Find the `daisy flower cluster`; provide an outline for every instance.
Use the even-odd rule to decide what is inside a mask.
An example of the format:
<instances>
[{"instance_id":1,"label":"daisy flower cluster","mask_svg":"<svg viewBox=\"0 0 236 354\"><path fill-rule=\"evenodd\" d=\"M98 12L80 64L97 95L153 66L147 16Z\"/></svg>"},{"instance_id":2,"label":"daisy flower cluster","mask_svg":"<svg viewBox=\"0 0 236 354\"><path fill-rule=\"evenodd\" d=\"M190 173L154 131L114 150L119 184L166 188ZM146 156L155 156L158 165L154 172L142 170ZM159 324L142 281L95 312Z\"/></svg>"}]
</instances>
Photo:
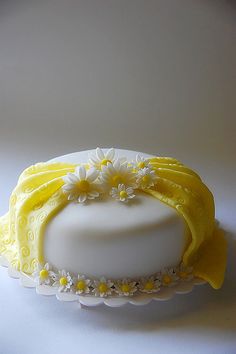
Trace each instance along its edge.
<instances>
[{"instance_id":1,"label":"daisy flower cluster","mask_svg":"<svg viewBox=\"0 0 236 354\"><path fill-rule=\"evenodd\" d=\"M106 193L116 200L122 202L127 202L135 197L135 190L140 189L144 190L153 187L157 182L157 175L155 170L153 170L149 160L137 154L135 161L128 162L125 158L115 158L115 150L112 148L105 152L98 147L93 154L92 152L89 157L88 164L80 165L75 169L74 173L69 173L63 177L64 184L62 188L64 192L67 196L68 200L83 203L90 199L98 198L100 195Z\"/></svg>"},{"instance_id":2,"label":"daisy flower cluster","mask_svg":"<svg viewBox=\"0 0 236 354\"><path fill-rule=\"evenodd\" d=\"M193 278L193 268L184 266L182 262L178 267L164 269L156 274L149 277L143 277L140 279L134 279L124 278L120 280L109 280L104 277L94 280L88 278L84 275L78 274L76 277L65 270L54 270L48 262L44 265L39 265L37 270L33 274L34 281L39 285L51 286L56 288L58 292L66 292L81 295L87 295L99 297L122 296L132 296L139 293L148 293L146 294L156 293L164 287L171 287L175 285L179 282L191 281Z\"/></svg>"}]
</instances>

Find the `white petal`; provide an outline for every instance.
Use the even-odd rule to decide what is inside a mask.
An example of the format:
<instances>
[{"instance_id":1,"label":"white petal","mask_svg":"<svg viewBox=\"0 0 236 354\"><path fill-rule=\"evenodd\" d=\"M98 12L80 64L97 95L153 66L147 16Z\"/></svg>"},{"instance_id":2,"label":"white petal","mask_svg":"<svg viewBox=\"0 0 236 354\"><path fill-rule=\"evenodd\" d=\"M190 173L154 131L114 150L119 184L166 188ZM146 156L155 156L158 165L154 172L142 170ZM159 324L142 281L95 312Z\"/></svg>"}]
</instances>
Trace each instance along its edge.
<instances>
[{"instance_id":1,"label":"white petal","mask_svg":"<svg viewBox=\"0 0 236 354\"><path fill-rule=\"evenodd\" d=\"M73 194L69 194L67 198L69 200L74 200L75 199L75 195Z\"/></svg>"},{"instance_id":2,"label":"white petal","mask_svg":"<svg viewBox=\"0 0 236 354\"><path fill-rule=\"evenodd\" d=\"M46 263L44 267L44 269L49 270L50 268L49 263Z\"/></svg>"},{"instance_id":3,"label":"white petal","mask_svg":"<svg viewBox=\"0 0 236 354\"><path fill-rule=\"evenodd\" d=\"M76 170L77 174L78 173L80 180L82 180L86 179L86 170L84 166L79 166Z\"/></svg>"},{"instance_id":4,"label":"white petal","mask_svg":"<svg viewBox=\"0 0 236 354\"><path fill-rule=\"evenodd\" d=\"M67 175L68 180L72 183L77 183L78 182L78 178L75 174L69 173Z\"/></svg>"},{"instance_id":5,"label":"white petal","mask_svg":"<svg viewBox=\"0 0 236 354\"><path fill-rule=\"evenodd\" d=\"M106 157L106 159L110 160L114 160L113 159L115 155L115 150L116 149L112 148L108 150L105 157Z\"/></svg>"},{"instance_id":6,"label":"white petal","mask_svg":"<svg viewBox=\"0 0 236 354\"><path fill-rule=\"evenodd\" d=\"M121 165L120 166L120 170L122 173L126 173L130 171L130 167L129 169L126 163L125 163Z\"/></svg>"},{"instance_id":7,"label":"white petal","mask_svg":"<svg viewBox=\"0 0 236 354\"><path fill-rule=\"evenodd\" d=\"M91 200L95 199L95 197L88 194L87 197L87 199Z\"/></svg>"},{"instance_id":8,"label":"white petal","mask_svg":"<svg viewBox=\"0 0 236 354\"><path fill-rule=\"evenodd\" d=\"M78 199L79 203L82 203L86 201L87 197L88 196L84 193L80 194L80 195Z\"/></svg>"},{"instance_id":9,"label":"white petal","mask_svg":"<svg viewBox=\"0 0 236 354\"><path fill-rule=\"evenodd\" d=\"M137 153L136 158L137 163L141 162L142 160L140 155L138 154Z\"/></svg>"},{"instance_id":10,"label":"white petal","mask_svg":"<svg viewBox=\"0 0 236 354\"><path fill-rule=\"evenodd\" d=\"M118 193L116 189L114 188L110 191L110 195L114 198L117 198L118 197Z\"/></svg>"},{"instance_id":11,"label":"white petal","mask_svg":"<svg viewBox=\"0 0 236 354\"><path fill-rule=\"evenodd\" d=\"M132 194L133 192L133 188L132 187L128 187L126 190L126 191L128 194Z\"/></svg>"},{"instance_id":12,"label":"white petal","mask_svg":"<svg viewBox=\"0 0 236 354\"><path fill-rule=\"evenodd\" d=\"M120 162L117 158L117 160L115 160L113 164L114 168L114 169L118 170L120 167Z\"/></svg>"},{"instance_id":13,"label":"white petal","mask_svg":"<svg viewBox=\"0 0 236 354\"><path fill-rule=\"evenodd\" d=\"M72 190L76 187L75 186L74 184L65 184L62 188L63 190L67 192Z\"/></svg>"},{"instance_id":14,"label":"white petal","mask_svg":"<svg viewBox=\"0 0 236 354\"><path fill-rule=\"evenodd\" d=\"M88 181L93 182L98 177L99 173L95 168L92 168L88 171L87 176L87 180L90 180Z\"/></svg>"},{"instance_id":15,"label":"white petal","mask_svg":"<svg viewBox=\"0 0 236 354\"><path fill-rule=\"evenodd\" d=\"M121 191L125 191L125 185L123 184L119 184L118 186L118 190Z\"/></svg>"},{"instance_id":16,"label":"white petal","mask_svg":"<svg viewBox=\"0 0 236 354\"><path fill-rule=\"evenodd\" d=\"M102 176L102 181L106 183L110 182L109 181L109 177L107 175L103 174L102 174L101 178Z\"/></svg>"},{"instance_id":17,"label":"white petal","mask_svg":"<svg viewBox=\"0 0 236 354\"><path fill-rule=\"evenodd\" d=\"M95 165L99 163L99 159L98 161L97 157L93 156L91 158L90 156L89 162L93 164L92 165L94 164Z\"/></svg>"},{"instance_id":18,"label":"white petal","mask_svg":"<svg viewBox=\"0 0 236 354\"><path fill-rule=\"evenodd\" d=\"M105 156L103 152L100 148L97 148L96 150L96 154L99 159L101 160L105 159Z\"/></svg>"},{"instance_id":19,"label":"white petal","mask_svg":"<svg viewBox=\"0 0 236 354\"><path fill-rule=\"evenodd\" d=\"M117 160L119 160L120 164L123 164L127 162L127 161L126 157L121 157Z\"/></svg>"},{"instance_id":20,"label":"white petal","mask_svg":"<svg viewBox=\"0 0 236 354\"><path fill-rule=\"evenodd\" d=\"M66 176L68 175L65 176L62 178L65 183L67 184L71 183L71 180Z\"/></svg>"},{"instance_id":21,"label":"white petal","mask_svg":"<svg viewBox=\"0 0 236 354\"><path fill-rule=\"evenodd\" d=\"M99 196L99 192L95 191L91 191L93 192L90 192L89 191L88 196L94 198Z\"/></svg>"}]
</instances>

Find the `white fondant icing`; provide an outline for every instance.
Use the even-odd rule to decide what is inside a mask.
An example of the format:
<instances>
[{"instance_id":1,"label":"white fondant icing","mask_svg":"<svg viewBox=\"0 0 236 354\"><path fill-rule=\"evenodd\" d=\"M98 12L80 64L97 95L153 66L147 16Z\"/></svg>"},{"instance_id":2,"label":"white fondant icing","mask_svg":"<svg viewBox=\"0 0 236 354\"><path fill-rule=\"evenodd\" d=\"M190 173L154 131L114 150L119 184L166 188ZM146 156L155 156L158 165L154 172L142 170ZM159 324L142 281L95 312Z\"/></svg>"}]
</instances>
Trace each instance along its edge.
<instances>
[{"instance_id":1,"label":"white fondant icing","mask_svg":"<svg viewBox=\"0 0 236 354\"><path fill-rule=\"evenodd\" d=\"M44 259L58 269L65 269L73 273L81 273L91 278L103 276L114 279L129 277L133 278L150 275L166 267L176 266L181 260L187 241L185 223L176 211L147 194L139 192L136 198L128 204L120 203L108 197L83 205L76 203L70 203L52 219L46 227L44 239ZM57 162L84 163L88 161L88 150L59 157L49 162ZM118 157L126 156L129 161L135 159L137 152L117 149L116 153ZM150 157L151 155L139 153L143 156Z\"/></svg>"}]
</instances>

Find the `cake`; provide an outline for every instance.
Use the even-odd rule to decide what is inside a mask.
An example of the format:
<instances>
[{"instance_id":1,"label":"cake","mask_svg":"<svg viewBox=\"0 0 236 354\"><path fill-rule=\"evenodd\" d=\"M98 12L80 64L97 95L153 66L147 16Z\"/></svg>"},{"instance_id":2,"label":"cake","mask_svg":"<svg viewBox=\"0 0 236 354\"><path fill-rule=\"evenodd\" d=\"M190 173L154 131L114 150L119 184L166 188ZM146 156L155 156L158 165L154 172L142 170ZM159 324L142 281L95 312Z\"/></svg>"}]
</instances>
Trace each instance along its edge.
<instances>
[{"instance_id":1,"label":"cake","mask_svg":"<svg viewBox=\"0 0 236 354\"><path fill-rule=\"evenodd\" d=\"M21 174L17 185L11 194L8 213L0 218L0 252L15 269L33 278L38 285L55 287L60 292L73 292L80 295L105 297L118 296L134 296L139 293L156 293L163 287L169 287L181 282L197 277L207 281L215 289L220 288L223 282L226 263L226 243L224 234L215 221L214 201L213 196L196 172L187 167L174 158L155 156L128 150L98 149L78 152L59 157L44 163L39 163L28 168Z\"/></svg>"}]
</instances>

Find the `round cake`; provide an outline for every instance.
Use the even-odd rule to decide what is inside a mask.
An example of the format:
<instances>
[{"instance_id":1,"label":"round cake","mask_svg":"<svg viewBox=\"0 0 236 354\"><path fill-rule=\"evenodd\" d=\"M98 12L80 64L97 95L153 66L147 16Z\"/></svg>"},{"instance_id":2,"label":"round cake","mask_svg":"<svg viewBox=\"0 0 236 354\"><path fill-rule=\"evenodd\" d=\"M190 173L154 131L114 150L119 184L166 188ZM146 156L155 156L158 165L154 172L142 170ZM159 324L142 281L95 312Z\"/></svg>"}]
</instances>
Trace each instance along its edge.
<instances>
[{"instance_id":1,"label":"round cake","mask_svg":"<svg viewBox=\"0 0 236 354\"><path fill-rule=\"evenodd\" d=\"M172 286L181 281L187 281L193 277L199 277L207 281L215 288L219 288L223 283L226 260L226 243L223 233L215 224L213 195L196 173L175 159L155 156L128 150L98 148L62 156L49 161L31 166L22 173L10 199L9 213L0 218L0 252L16 269L33 277L38 284L57 287L60 291L92 296L132 296L140 292L150 293L159 291L162 286Z\"/></svg>"}]
</instances>

